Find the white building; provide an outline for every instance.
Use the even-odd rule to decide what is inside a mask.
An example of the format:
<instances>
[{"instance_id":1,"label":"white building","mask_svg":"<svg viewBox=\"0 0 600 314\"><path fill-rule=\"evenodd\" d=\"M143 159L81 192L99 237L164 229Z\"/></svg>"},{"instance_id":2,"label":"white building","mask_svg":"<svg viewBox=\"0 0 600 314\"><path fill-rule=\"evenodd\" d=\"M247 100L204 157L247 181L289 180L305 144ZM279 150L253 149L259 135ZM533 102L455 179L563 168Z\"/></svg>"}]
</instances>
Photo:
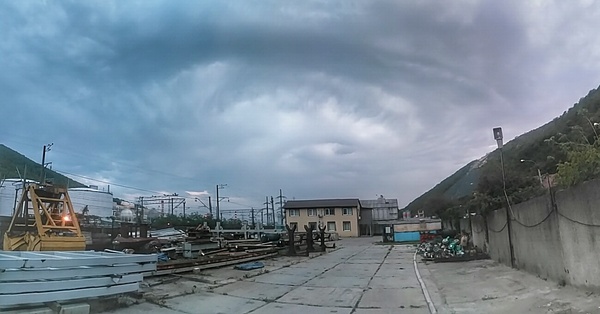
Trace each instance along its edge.
<instances>
[{"instance_id":1,"label":"white building","mask_svg":"<svg viewBox=\"0 0 600 314\"><path fill-rule=\"evenodd\" d=\"M112 193L90 188L73 188L68 190L69 195L75 212L80 213L87 207L88 210L87 215L97 216L105 218L113 216L113 197Z\"/></svg>"}]
</instances>

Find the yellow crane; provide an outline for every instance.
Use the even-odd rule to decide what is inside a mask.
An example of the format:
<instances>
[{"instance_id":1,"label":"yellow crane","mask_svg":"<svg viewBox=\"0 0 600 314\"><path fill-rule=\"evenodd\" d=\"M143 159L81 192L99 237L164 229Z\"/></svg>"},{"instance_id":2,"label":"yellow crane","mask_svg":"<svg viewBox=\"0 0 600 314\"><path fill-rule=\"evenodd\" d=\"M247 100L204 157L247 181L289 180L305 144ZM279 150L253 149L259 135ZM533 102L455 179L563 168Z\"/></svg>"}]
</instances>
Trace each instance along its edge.
<instances>
[{"instance_id":1,"label":"yellow crane","mask_svg":"<svg viewBox=\"0 0 600 314\"><path fill-rule=\"evenodd\" d=\"M3 249L7 251L70 251L85 250L85 238L82 233L74 210L67 189L46 185L29 184L24 187L24 191L3 239Z\"/></svg>"}]
</instances>

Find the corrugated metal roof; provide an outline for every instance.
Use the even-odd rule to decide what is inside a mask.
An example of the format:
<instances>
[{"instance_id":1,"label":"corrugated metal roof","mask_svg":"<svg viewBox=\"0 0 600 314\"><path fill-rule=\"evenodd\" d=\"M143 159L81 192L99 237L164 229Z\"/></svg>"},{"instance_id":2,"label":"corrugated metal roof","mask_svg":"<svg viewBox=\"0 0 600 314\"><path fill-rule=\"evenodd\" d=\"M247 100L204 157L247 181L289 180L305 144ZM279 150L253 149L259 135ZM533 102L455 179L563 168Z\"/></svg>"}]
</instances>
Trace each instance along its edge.
<instances>
[{"instance_id":1,"label":"corrugated metal roof","mask_svg":"<svg viewBox=\"0 0 600 314\"><path fill-rule=\"evenodd\" d=\"M361 207L361 202L357 199L320 199L316 200L290 200L285 203L284 208L287 209L316 208L341 207Z\"/></svg>"},{"instance_id":2,"label":"corrugated metal roof","mask_svg":"<svg viewBox=\"0 0 600 314\"><path fill-rule=\"evenodd\" d=\"M389 198L378 198L380 199L372 200L360 200L361 203L363 207L370 208L387 208L391 207L398 208L398 201L397 199Z\"/></svg>"}]
</instances>

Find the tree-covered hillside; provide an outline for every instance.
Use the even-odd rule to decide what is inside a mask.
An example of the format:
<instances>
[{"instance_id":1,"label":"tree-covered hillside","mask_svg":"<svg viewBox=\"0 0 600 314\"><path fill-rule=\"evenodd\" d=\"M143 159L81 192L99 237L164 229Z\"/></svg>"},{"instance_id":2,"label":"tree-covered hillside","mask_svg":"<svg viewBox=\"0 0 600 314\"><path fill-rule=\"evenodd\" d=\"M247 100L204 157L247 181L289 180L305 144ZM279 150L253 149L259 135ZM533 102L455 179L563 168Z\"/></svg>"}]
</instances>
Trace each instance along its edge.
<instances>
[{"instance_id":1,"label":"tree-covered hillside","mask_svg":"<svg viewBox=\"0 0 600 314\"><path fill-rule=\"evenodd\" d=\"M471 162L410 203L405 209L415 212L422 210L428 215L437 215L444 218L456 218L468 212L485 212L506 206L507 202L515 204L544 193L548 183L565 187L588 180L600 177L600 89L595 89L559 117L538 128L524 134L505 144L502 151L505 171L506 196L502 179L501 152L498 148L478 161ZM540 184L539 169L544 184Z\"/></svg>"},{"instance_id":2,"label":"tree-covered hillside","mask_svg":"<svg viewBox=\"0 0 600 314\"><path fill-rule=\"evenodd\" d=\"M23 178L40 182L41 178L41 165L0 143L0 180L12 178ZM80 183L49 169L46 169L46 179L52 181L54 185L64 187L85 187L85 185Z\"/></svg>"}]
</instances>

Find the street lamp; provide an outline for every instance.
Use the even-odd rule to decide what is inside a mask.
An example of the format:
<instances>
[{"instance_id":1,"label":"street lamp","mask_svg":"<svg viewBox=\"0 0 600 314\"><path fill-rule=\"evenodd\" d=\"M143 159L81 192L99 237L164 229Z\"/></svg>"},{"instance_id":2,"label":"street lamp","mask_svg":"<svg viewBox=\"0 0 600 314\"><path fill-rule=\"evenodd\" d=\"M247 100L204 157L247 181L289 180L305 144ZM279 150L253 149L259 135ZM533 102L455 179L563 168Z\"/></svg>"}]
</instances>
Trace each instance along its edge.
<instances>
[{"instance_id":1,"label":"street lamp","mask_svg":"<svg viewBox=\"0 0 600 314\"><path fill-rule=\"evenodd\" d=\"M543 186L543 182L540 169L538 167L537 169L538 177L541 185ZM534 161L530 160L522 159L519 161L522 163L526 162L530 162L534 164L536 167L537 165Z\"/></svg>"},{"instance_id":2,"label":"street lamp","mask_svg":"<svg viewBox=\"0 0 600 314\"><path fill-rule=\"evenodd\" d=\"M504 195L506 199L507 204L506 213L506 223L510 256L510 265L514 268L515 264L515 260L514 249L512 244L511 223L511 216L512 210L509 198L506 189L506 178L504 166L503 149L503 133L501 127L493 128L494 139L496 140L500 153L500 158L502 174L503 188Z\"/></svg>"}]
</instances>

